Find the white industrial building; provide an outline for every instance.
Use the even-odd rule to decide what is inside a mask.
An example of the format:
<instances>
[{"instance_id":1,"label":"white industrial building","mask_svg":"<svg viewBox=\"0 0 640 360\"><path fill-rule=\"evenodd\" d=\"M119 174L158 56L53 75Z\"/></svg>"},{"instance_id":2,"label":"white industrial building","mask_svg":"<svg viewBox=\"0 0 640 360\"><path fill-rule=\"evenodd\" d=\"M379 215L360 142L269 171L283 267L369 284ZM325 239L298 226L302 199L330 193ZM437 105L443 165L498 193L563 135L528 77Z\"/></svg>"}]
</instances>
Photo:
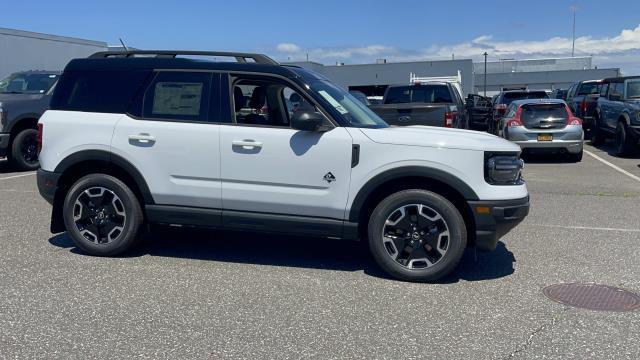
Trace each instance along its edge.
<instances>
[{"instance_id":1,"label":"white industrial building","mask_svg":"<svg viewBox=\"0 0 640 360\"><path fill-rule=\"evenodd\" d=\"M12 29L0 28L0 78L17 71L30 70L38 70L61 71L72 58L86 57L93 53L106 50L108 45L104 42L88 40Z\"/></svg>"}]
</instances>

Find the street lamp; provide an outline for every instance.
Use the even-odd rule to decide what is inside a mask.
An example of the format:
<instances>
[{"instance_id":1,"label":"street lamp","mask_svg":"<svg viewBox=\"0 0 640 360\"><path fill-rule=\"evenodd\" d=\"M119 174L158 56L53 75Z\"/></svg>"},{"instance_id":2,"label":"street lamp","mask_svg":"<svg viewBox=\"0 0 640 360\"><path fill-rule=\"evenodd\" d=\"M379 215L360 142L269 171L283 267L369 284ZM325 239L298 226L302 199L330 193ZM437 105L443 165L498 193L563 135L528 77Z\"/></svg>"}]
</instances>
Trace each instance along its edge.
<instances>
[{"instance_id":1,"label":"street lamp","mask_svg":"<svg viewBox=\"0 0 640 360\"><path fill-rule=\"evenodd\" d=\"M487 92L487 59L488 53L485 51L483 55L484 57L484 95L486 98Z\"/></svg>"}]
</instances>

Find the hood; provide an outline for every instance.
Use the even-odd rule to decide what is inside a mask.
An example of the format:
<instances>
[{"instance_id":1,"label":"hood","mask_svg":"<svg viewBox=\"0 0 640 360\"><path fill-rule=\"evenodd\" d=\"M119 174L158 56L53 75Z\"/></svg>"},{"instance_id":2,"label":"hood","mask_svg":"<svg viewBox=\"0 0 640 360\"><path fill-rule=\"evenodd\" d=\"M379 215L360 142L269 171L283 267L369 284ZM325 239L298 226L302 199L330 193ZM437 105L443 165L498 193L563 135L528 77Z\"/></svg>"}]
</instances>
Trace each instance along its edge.
<instances>
[{"instance_id":1,"label":"hood","mask_svg":"<svg viewBox=\"0 0 640 360\"><path fill-rule=\"evenodd\" d=\"M486 133L468 130L423 126L408 126L406 127L393 127L378 129L373 129L361 128L362 132L373 141L379 143L400 145L419 146L439 148L452 148L466 150L520 152L519 146L502 138Z\"/></svg>"}]
</instances>

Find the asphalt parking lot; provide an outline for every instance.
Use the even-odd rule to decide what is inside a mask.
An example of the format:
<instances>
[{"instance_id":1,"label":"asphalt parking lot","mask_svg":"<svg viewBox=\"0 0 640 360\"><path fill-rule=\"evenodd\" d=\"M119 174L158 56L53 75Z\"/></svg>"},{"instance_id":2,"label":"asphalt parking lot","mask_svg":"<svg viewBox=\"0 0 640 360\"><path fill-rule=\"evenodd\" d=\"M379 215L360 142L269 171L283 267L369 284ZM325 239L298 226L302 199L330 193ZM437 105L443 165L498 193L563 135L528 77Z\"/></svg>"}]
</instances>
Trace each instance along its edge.
<instances>
[{"instance_id":1,"label":"asphalt parking lot","mask_svg":"<svg viewBox=\"0 0 640 360\"><path fill-rule=\"evenodd\" d=\"M355 243L246 234L163 229L148 238L141 248L123 258L99 258L82 255L65 234L52 236L48 230L51 207L38 195L33 173L15 173L0 161L0 358L9 358L251 358L467 358L471 359L548 358L636 359L640 357L640 312L599 312L568 307L546 299L541 289L555 283L590 282L619 286L640 294L640 157L622 159L611 156L608 147L596 148L587 145L583 161L575 165L554 157L527 160L525 175L531 195L532 213L520 226L503 238L496 252L477 254L468 250L457 272L437 284L411 284L388 279L361 246Z\"/></svg>"}]
</instances>

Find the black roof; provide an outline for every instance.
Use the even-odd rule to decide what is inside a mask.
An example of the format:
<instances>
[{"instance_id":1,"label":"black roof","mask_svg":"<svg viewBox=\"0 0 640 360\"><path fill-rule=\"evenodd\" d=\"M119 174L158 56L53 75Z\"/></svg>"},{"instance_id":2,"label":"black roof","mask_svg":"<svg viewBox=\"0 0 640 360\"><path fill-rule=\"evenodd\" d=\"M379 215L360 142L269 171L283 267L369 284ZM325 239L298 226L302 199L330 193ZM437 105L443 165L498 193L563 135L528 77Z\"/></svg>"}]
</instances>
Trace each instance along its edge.
<instances>
[{"instance_id":1,"label":"black roof","mask_svg":"<svg viewBox=\"0 0 640 360\"><path fill-rule=\"evenodd\" d=\"M639 79L640 77L640 76L636 75L636 76L615 77L607 78L603 79L603 81L610 82L615 82L627 80L632 79Z\"/></svg>"},{"instance_id":2,"label":"black roof","mask_svg":"<svg viewBox=\"0 0 640 360\"><path fill-rule=\"evenodd\" d=\"M264 55L245 53L219 52L184 51L171 51L161 50L155 51L101 52L93 55L88 58L74 59L67 64L65 71L75 71L144 70L154 69L211 70L270 73L288 77L297 77L291 66L283 66ZM237 62L217 61L217 57L235 58ZM195 56L199 58L179 57L176 55ZM211 60L199 57L211 57ZM253 59L250 63L247 59Z\"/></svg>"}]
</instances>

